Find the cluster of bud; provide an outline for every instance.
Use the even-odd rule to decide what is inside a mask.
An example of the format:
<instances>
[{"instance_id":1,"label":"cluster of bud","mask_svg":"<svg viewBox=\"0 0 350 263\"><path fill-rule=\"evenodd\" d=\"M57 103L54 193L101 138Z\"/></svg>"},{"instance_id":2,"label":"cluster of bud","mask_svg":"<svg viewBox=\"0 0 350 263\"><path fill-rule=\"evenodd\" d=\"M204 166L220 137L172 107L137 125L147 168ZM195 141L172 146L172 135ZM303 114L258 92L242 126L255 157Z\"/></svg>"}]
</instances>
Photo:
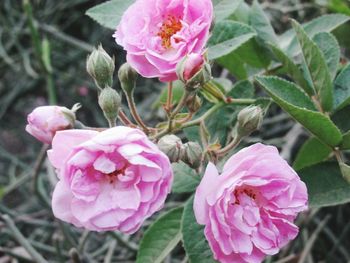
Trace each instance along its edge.
<instances>
[{"instance_id":1,"label":"cluster of bud","mask_svg":"<svg viewBox=\"0 0 350 263\"><path fill-rule=\"evenodd\" d=\"M202 159L202 154L203 152L201 147L198 143L194 142L188 142L184 144L182 143L181 139L174 135L166 135L159 140L158 145L159 149L166 154L171 162L177 162L182 161L192 168L197 169L200 167Z\"/></svg>"}]
</instances>

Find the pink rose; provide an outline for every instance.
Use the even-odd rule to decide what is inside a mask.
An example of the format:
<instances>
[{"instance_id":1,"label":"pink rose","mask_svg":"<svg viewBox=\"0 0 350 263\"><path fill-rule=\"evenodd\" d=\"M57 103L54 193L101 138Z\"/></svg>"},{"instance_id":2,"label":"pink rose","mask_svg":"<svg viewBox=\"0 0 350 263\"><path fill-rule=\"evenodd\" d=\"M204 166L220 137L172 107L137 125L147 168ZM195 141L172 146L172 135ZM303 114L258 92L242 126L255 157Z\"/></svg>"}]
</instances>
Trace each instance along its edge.
<instances>
[{"instance_id":1,"label":"pink rose","mask_svg":"<svg viewBox=\"0 0 350 263\"><path fill-rule=\"evenodd\" d=\"M188 54L193 53L202 54L207 41L209 37L209 32L213 17L213 8L211 0L137 0L134 4L130 6L124 14L114 36L118 44L124 47L127 52L127 61L141 75L148 78L158 77L162 81L172 81L177 79L176 74L176 66L179 61Z\"/></svg>"},{"instance_id":2,"label":"pink rose","mask_svg":"<svg viewBox=\"0 0 350 263\"><path fill-rule=\"evenodd\" d=\"M136 232L141 226L144 220L163 207L166 198L171 188L173 176L169 160L146 136L141 130L120 126L100 132L85 130L69 130L58 132L53 140L52 149L48 151L48 157L52 164L57 170L59 181L55 188L52 199L52 206L54 215L61 220L71 223L78 227L83 227L90 230L99 231L117 230L130 234Z\"/></svg>"},{"instance_id":3,"label":"pink rose","mask_svg":"<svg viewBox=\"0 0 350 263\"><path fill-rule=\"evenodd\" d=\"M220 176L215 166L209 162L204 176L196 192L194 202L194 210L197 222L205 226L204 232L216 260L224 263L241 262L253 263L262 261L266 255L274 255L284 246L298 235L298 228L293 222L298 213L307 209L307 190L305 185L294 171L279 155L278 151L275 147L256 144L240 151L231 157L226 163Z\"/></svg>"},{"instance_id":4,"label":"pink rose","mask_svg":"<svg viewBox=\"0 0 350 263\"><path fill-rule=\"evenodd\" d=\"M75 114L70 110L64 107L54 106L42 106L35 109L29 114L27 118L28 123L26 126L26 131L36 138L40 141L44 143L50 144L56 132L56 131L70 128L73 126L75 118Z\"/></svg>"}]
</instances>

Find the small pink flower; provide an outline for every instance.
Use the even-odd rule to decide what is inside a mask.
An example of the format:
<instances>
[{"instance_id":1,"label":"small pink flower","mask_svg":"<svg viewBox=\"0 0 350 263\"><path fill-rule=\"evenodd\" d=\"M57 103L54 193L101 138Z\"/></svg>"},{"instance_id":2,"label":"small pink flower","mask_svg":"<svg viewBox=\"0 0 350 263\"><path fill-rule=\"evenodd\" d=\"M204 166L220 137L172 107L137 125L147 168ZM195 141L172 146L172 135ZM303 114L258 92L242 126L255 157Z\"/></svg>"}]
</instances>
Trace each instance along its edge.
<instances>
[{"instance_id":1,"label":"small pink flower","mask_svg":"<svg viewBox=\"0 0 350 263\"><path fill-rule=\"evenodd\" d=\"M204 232L216 260L224 263L241 262L255 263L263 260L266 255L274 255L284 246L298 235L298 227L293 223L298 213L307 209L307 190L305 185L294 171L279 155L278 151L275 147L256 144L240 151L231 157L226 163L220 176L215 166L209 163L204 176L196 192L194 202L194 210L197 222L205 226Z\"/></svg>"},{"instance_id":2,"label":"small pink flower","mask_svg":"<svg viewBox=\"0 0 350 263\"><path fill-rule=\"evenodd\" d=\"M53 140L52 149L48 151L49 160L57 170L59 181L56 186L53 194L52 203L53 212L56 217L62 220L93 231L104 231L117 230L130 234L136 232L141 226L144 220L163 207L166 198L171 188L173 176L169 160L146 136L141 130L120 126L100 132L85 130L69 130L58 132Z\"/></svg>"},{"instance_id":3,"label":"small pink flower","mask_svg":"<svg viewBox=\"0 0 350 263\"><path fill-rule=\"evenodd\" d=\"M40 141L44 143L50 144L55 134L58 130L62 130L67 129L72 127L75 117L74 113L70 110L64 107L54 106L41 106L33 110L33 112L28 115L27 120L26 131L36 138Z\"/></svg>"},{"instance_id":4,"label":"small pink flower","mask_svg":"<svg viewBox=\"0 0 350 263\"><path fill-rule=\"evenodd\" d=\"M118 44L124 47L127 52L127 61L141 75L149 78L158 77L162 81L172 81L177 79L176 74L176 66L179 61L188 54L193 53L202 54L207 41L209 37L209 32L213 17L213 8L211 0L137 0L134 4L130 6L124 14L114 36Z\"/></svg>"}]
</instances>

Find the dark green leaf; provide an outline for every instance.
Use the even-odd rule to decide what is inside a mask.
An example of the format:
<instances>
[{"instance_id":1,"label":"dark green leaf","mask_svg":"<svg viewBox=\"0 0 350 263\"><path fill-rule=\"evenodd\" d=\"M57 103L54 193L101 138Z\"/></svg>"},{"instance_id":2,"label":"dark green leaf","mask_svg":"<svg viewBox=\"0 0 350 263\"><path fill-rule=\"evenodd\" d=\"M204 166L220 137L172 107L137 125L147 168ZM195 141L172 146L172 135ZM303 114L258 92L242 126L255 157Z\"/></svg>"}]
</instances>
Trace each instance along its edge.
<instances>
[{"instance_id":1,"label":"dark green leaf","mask_svg":"<svg viewBox=\"0 0 350 263\"><path fill-rule=\"evenodd\" d=\"M209 46L208 55L209 59L215 59L221 57L230 53L239 47L257 34L256 33L253 28L252 28L247 25L233 21L229 20L223 20L215 25L212 35L208 42L208 48Z\"/></svg>"},{"instance_id":2,"label":"dark green leaf","mask_svg":"<svg viewBox=\"0 0 350 263\"><path fill-rule=\"evenodd\" d=\"M250 15L250 23L252 27L256 30L257 34L258 37L267 42L270 42L275 44L278 42L277 37L268 17L266 15L257 0L254 0L251 10Z\"/></svg>"},{"instance_id":3,"label":"dark green leaf","mask_svg":"<svg viewBox=\"0 0 350 263\"><path fill-rule=\"evenodd\" d=\"M334 82L334 106L335 110L338 110L350 104L350 64L348 64L342 71L338 76Z\"/></svg>"},{"instance_id":4,"label":"dark green leaf","mask_svg":"<svg viewBox=\"0 0 350 263\"><path fill-rule=\"evenodd\" d=\"M350 150L350 131L346 132L343 136L343 140L341 145L340 148L344 150Z\"/></svg>"},{"instance_id":5,"label":"dark green leaf","mask_svg":"<svg viewBox=\"0 0 350 263\"><path fill-rule=\"evenodd\" d=\"M181 162L180 163L176 163L172 164L172 166L174 174L174 182L172 188L172 192L175 193L187 193L194 192L200 181L200 179L199 175L195 173L193 169Z\"/></svg>"},{"instance_id":6,"label":"dark green leaf","mask_svg":"<svg viewBox=\"0 0 350 263\"><path fill-rule=\"evenodd\" d=\"M309 198L309 205L314 208L321 207L338 205L350 202L350 184L344 180L340 171L339 166L336 162L325 162L301 170L298 173L303 181L305 182L308 190Z\"/></svg>"},{"instance_id":7,"label":"dark green leaf","mask_svg":"<svg viewBox=\"0 0 350 263\"><path fill-rule=\"evenodd\" d=\"M197 223L194 215L193 206L193 198L186 204L184 210L182 220L182 226L183 244L187 255L191 263L213 263L217 262L213 259L213 256L210 248L204 234L204 227L198 224Z\"/></svg>"},{"instance_id":8,"label":"dark green leaf","mask_svg":"<svg viewBox=\"0 0 350 263\"><path fill-rule=\"evenodd\" d=\"M338 66L340 59L340 48L338 43L336 39L332 34L326 32L323 32L316 34L313 38L314 41L323 53L327 65L331 75L331 79L333 80L336 75Z\"/></svg>"},{"instance_id":9,"label":"dark green leaf","mask_svg":"<svg viewBox=\"0 0 350 263\"><path fill-rule=\"evenodd\" d=\"M86 15L87 15L97 22L103 26L113 30L115 30L120 21L123 14L127 9L135 0L111 0L95 6L86 11Z\"/></svg>"},{"instance_id":10,"label":"dark green leaf","mask_svg":"<svg viewBox=\"0 0 350 263\"><path fill-rule=\"evenodd\" d=\"M256 79L277 104L287 112L313 134L326 144L332 146L338 145L342 139L342 135L339 130L329 118L325 115L315 111L315 107L307 96L300 89L300 88L293 83L287 81L276 77L256 77Z\"/></svg>"},{"instance_id":11,"label":"dark green leaf","mask_svg":"<svg viewBox=\"0 0 350 263\"><path fill-rule=\"evenodd\" d=\"M215 18L216 22L218 22L226 18L235 12L236 10L243 1L244 0L234 0L236 1L228 0L213 0Z\"/></svg>"},{"instance_id":12,"label":"dark green leaf","mask_svg":"<svg viewBox=\"0 0 350 263\"><path fill-rule=\"evenodd\" d=\"M340 14L327 14L329 15L324 15L317 18L303 25L304 30L310 38L321 32L330 32L332 31L349 20L348 16ZM298 42L296 38L294 30L289 30L280 37L279 42L282 49L291 57L293 57L298 54Z\"/></svg>"},{"instance_id":13,"label":"dark green leaf","mask_svg":"<svg viewBox=\"0 0 350 263\"><path fill-rule=\"evenodd\" d=\"M248 78L252 74L249 70L253 68L259 69L268 67L271 61L271 56L268 50L258 43L256 39L252 38L237 49L229 54L218 59L218 63L229 70L235 77L241 80Z\"/></svg>"},{"instance_id":14,"label":"dark green leaf","mask_svg":"<svg viewBox=\"0 0 350 263\"><path fill-rule=\"evenodd\" d=\"M330 72L327 65L323 54L316 44L310 39L304 30L297 22L293 20L292 24L296 32L298 40L300 44L305 61L308 68L308 73L312 80L313 86L318 95L323 110L328 112L332 110L333 106L333 89Z\"/></svg>"},{"instance_id":15,"label":"dark green leaf","mask_svg":"<svg viewBox=\"0 0 350 263\"><path fill-rule=\"evenodd\" d=\"M308 139L303 145L299 151L295 160L293 166L295 170L299 170L312 165L322 162L328 158L332 152L332 148L326 145L321 142L316 138L312 138Z\"/></svg>"},{"instance_id":16,"label":"dark green leaf","mask_svg":"<svg viewBox=\"0 0 350 263\"><path fill-rule=\"evenodd\" d=\"M286 72L293 78L295 82L301 86L307 94L311 95L314 94L313 88L311 87L305 79L301 71L298 67L288 55L278 47L275 45L271 44L270 46L272 51L278 60L284 65L285 69Z\"/></svg>"},{"instance_id":17,"label":"dark green leaf","mask_svg":"<svg viewBox=\"0 0 350 263\"><path fill-rule=\"evenodd\" d=\"M332 120L343 133L348 132L350 129L350 123L349 119L350 113L350 105L348 105L335 112L331 117Z\"/></svg>"},{"instance_id":18,"label":"dark green leaf","mask_svg":"<svg viewBox=\"0 0 350 263\"><path fill-rule=\"evenodd\" d=\"M181 207L172 210L162 215L148 228L143 237L141 241L139 250L138 251L136 263L161 263L180 241L182 236L181 229L181 221L183 212L183 208Z\"/></svg>"}]
</instances>

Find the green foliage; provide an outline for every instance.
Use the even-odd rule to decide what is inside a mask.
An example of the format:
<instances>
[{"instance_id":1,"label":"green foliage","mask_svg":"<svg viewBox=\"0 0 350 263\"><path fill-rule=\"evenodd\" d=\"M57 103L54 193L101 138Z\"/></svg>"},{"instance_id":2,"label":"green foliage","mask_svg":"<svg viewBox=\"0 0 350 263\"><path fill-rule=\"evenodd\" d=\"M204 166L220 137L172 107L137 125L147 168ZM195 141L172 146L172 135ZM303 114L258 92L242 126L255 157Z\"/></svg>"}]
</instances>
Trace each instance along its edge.
<instances>
[{"instance_id":1,"label":"green foliage","mask_svg":"<svg viewBox=\"0 0 350 263\"><path fill-rule=\"evenodd\" d=\"M305 182L308 190L309 198L309 206L313 208L321 207L338 205L350 202L350 184L343 178L338 164L334 162L325 162L301 170L298 173L303 181Z\"/></svg>"},{"instance_id":2,"label":"green foliage","mask_svg":"<svg viewBox=\"0 0 350 263\"><path fill-rule=\"evenodd\" d=\"M344 150L350 150L350 131L346 132L343 136L343 140L341 145L340 148Z\"/></svg>"},{"instance_id":3,"label":"green foliage","mask_svg":"<svg viewBox=\"0 0 350 263\"><path fill-rule=\"evenodd\" d=\"M112 0L103 3L99 5L93 7L88 10L87 9L86 15L87 15L97 22L103 26L113 30L115 30L120 21L123 14L127 9L134 1L135 0Z\"/></svg>"},{"instance_id":4,"label":"green foliage","mask_svg":"<svg viewBox=\"0 0 350 263\"><path fill-rule=\"evenodd\" d=\"M304 168L321 162L325 160L329 157L332 152L332 148L326 145L321 142L316 138L312 138L308 139L303 145L299 151L295 160L293 166L295 170L300 170Z\"/></svg>"},{"instance_id":5,"label":"green foliage","mask_svg":"<svg viewBox=\"0 0 350 263\"><path fill-rule=\"evenodd\" d=\"M304 30L309 38L313 38L317 33L324 32L331 32L348 21L350 17L345 15L339 14L327 14L314 19L311 21L302 25ZM299 53L298 41L295 33L293 30L289 30L280 36L279 40L280 46L285 52L292 57Z\"/></svg>"},{"instance_id":6,"label":"green foliage","mask_svg":"<svg viewBox=\"0 0 350 263\"><path fill-rule=\"evenodd\" d=\"M300 25L296 21L292 21L293 26L296 32L298 40L300 44L306 65L308 69L307 73L310 77L312 81L313 87L317 94L321 105L323 110L328 112L332 110L333 106L333 88L331 80L331 76L324 57L321 51L318 47L309 37Z\"/></svg>"},{"instance_id":7,"label":"green foliage","mask_svg":"<svg viewBox=\"0 0 350 263\"><path fill-rule=\"evenodd\" d=\"M176 105L180 100L184 92L184 84L180 81L174 81L173 84L173 94L172 101L173 105ZM153 107L155 108L165 104L167 100L168 93L168 89L166 84L164 84L161 91L159 96L157 100L153 103Z\"/></svg>"},{"instance_id":8,"label":"green foliage","mask_svg":"<svg viewBox=\"0 0 350 263\"><path fill-rule=\"evenodd\" d=\"M244 0L238 0L234 1L228 0L213 0L214 9L215 17L215 21L218 22L226 18L235 12L236 10L243 1Z\"/></svg>"},{"instance_id":9,"label":"green foliage","mask_svg":"<svg viewBox=\"0 0 350 263\"><path fill-rule=\"evenodd\" d=\"M283 65L287 74L288 74L294 79L297 84L299 84L308 95L312 95L314 93L313 89L305 79L300 69L299 68L287 54L277 46L270 43L270 47L275 56Z\"/></svg>"},{"instance_id":10,"label":"green foliage","mask_svg":"<svg viewBox=\"0 0 350 263\"><path fill-rule=\"evenodd\" d=\"M331 76L332 81L335 77L337 72L338 66L340 59L340 48L338 43L336 39L332 34L326 32L322 32L317 34L313 37L314 42L315 42L322 52L331 75Z\"/></svg>"},{"instance_id":11,"label":"green foliage","mask_svg":"<svg viewBox=\"0 0 350 263\"><path fill-rule=\"evenodd\" d=\"M183 212L183 208L179 207L172 210L161 216L148 228L143 237L141 241L140 247L138 251L136 263L161 263L175 247L180 241L182 236L181 231L181 220Z\"/></svg>"},{"instance_id":12,"label":"green foliage","mask_svg":"<svg viewBox=\"0 0 350 263\"><path fill-rule=\"evenodd\" d=\"M310 99L303 93L299 87L292 83L276 77L257 77L256 79L277 104L292 116L297 121L300 123L314 135L327 145L336 146L341 142L342 136L339 130L331 120L325 115L319 112L315 111L315 107Z\"/></svg>"},{"instance_id":13,"label":"green foliage","mask_svg":"<svg viewBox=\"0 0 350 263\"><path fill-rule=\"evenodd\" d=\"M245 24L228 20L224 20L216 24L212 33L212 35L208 42L209 49L208 54L209 59L214 59L219 58L230 53L241 46L243 44L256 35L254 29Z\"/></svg>"},{"instance_id":14,"label":"green foliage","mask_svg":"<svg viewBox=\"0 0 350 263\"><path fill-rule=\"evenodd\" d=\"M274 30L269 20L257 0L254 0L251 10L250 15L250 23L252 27L256 30L258 37L267 42L277 44L278 40Z\"/></svg>"},{"instance_id":15,"label":"green foliage","mask_svg":"<svg viewBox=\"0 0 350 263\"><path fill-rule=\"evenodd\" d=\"M334 82L334 106L335 110L338 110L350 104L350 64L348 64L341 72L337 77L335 81Z\"/></svg>"},{"instance_id":16,"label":"green foliage","mask_svg":"<svg viewBox=\"0 0 350 263\"><path fill-rule=\"evenodd\" d=\"M172 164L173 171L174 175L174 180L172 188L172 192L175 193L193 193L200 181L200 176L192 169L187 165L181 162L180 163L176 163Z\"/></svg>"},{"instance_id":17,"label":"green foliage","mask_svg":"<svg viewBox=\"0 0 350 263\"><path fill-rule=\"evenodd\" d=\"M193 198L191 198L185 206L182 219L182 226L183 244L187 255L191 263L213 263L217 262L213 259L213 256L207 241L204 234L204 226L197 224L194 214L193 207Z\"/></svg>"}]
</instances>

